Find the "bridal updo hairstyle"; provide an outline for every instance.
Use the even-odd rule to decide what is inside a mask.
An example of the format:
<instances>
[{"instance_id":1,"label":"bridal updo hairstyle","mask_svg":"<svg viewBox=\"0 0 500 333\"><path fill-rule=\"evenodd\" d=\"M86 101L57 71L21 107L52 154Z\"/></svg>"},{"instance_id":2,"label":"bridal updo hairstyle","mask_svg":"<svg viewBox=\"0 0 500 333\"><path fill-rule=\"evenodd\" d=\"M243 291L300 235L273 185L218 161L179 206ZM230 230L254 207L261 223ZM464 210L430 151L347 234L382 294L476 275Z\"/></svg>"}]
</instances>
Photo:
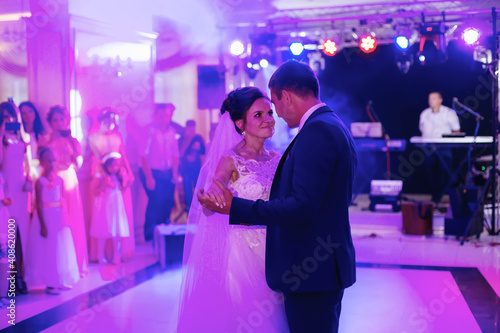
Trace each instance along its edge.
<instances>
[{"instance_id":1,"label":"bridal updo hairstyle","mask_svg":"<svg viewBox=\"0 0 500 333\"><path fill-rule=\"evenodd\" d=\"M246 119L246 114L255 101L261 98L266 98L264 99L270 100L268 96L263 92L259 89L255 87L242 87L244 88L239 88L229 93L227 98L224 101L221 107L221 114L224 114L225 112L229 112L231 118L234 123L238 120L242 119L245 125ZM242 135L242 130L239 129L235 123L235 128L238 133Z\"/></svg>"}]
</instances>

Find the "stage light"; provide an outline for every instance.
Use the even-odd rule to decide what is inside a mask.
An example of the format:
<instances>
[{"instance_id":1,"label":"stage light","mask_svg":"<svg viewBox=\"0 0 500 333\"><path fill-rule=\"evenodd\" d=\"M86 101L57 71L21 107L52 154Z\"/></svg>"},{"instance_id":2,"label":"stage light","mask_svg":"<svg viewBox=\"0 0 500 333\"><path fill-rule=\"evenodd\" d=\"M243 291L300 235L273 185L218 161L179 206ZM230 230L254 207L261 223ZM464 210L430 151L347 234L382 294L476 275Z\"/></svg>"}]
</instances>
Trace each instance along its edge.
<instances>
[{"instance_id":1,"label":"stage light","mask_svg":"<svg viewBox=\"0 0 500 333\"><path fill-rule=\"evenodd\" d=\"M363 52L368 53L369 53L373 52L376 48L377 45L376 38L375 38L371 36L367 36L363 38L362 37L360 44L360 48Z\"/></svg>"},{"instance_id":2,"label":"stage light","mask_svg":"<svg viewBox=\"0 0 500 333\"><path fill-rule=\"evenodd\" d=\"M261 59L259 63L260 67L263 68L267 68L269 65L269 63L267 59Z\"/></svg>"},{"instance_id":3,"label":"stage light","mask_svg":"<svg viewBox=\"0 0 500 333\"><path fill-rule=\"evenodd\" d=\"M419 60L421 64L424 64L426 59L426 57L422 54L421 53L418 57Z\"/></svg>"},{"instance_id":4,"label":"stage light","mask_svg":"<svg viewBox=\"0 0 500 333\"><path fill-rule=\"evenodd\" d=\"M396 65L399 70L402 74L407 74L413 64L413 55L410 53L402 52L398 52L396 55Z\"/></svg>"},{"instance_id":5,"label":"stage light","mask_svg":"<svg viewBox=\"0 0 500 333\"><path fill-rule=\"evenodd\" d=\"M336 43L330 40L326 40L323 44L323 53L327 55L332 56L337 52L337 48Z\"/></svg>"},{"instance_id":6,"label":"stage light","mask_svg":"<svg viewBox=\"0 0 500 333\"><path fill-rule=\"evenodd\" d=\"M475 44L479 40L480 34L478 30L473 28L468 28L466 29L465 29L462 35L462 38L466 44L471 45Z\"/></svg>"},{"instance_id":7,"label":"stage light","mask_svg":"<svg viewBox=\"0 0 500 333\"><path fill-rule=\"evenodd\" d=\"M303 52L304 48L303 44L299 42L295 42L290 45L290 50L293 55L298 56Z\"/></svg>"},{"instance_id":8,"label":"stage light","mask_svg":"<svg viewBox=\"0 0 500 333\"><path fill-rule=\"evenodd\" d=\"M245 46L244 45L241 41L237 40L236 40L232 42L230 46L230 53L235 56L239 56L243 54L245 50Z\"/></svg>"},{"instance_id":9,"label":"stage light","mask_svg":"<svg viewBox=\"0 0 500 333\"><path fill-rule=\"evenodd\" d=\"M409 41L407 37L403 36L398 36L397 38L396 36L395 42L396 46L403 51L405 51L408 49L409 45Z\"/></svg>"},{"instance_id":10,"label":"stage light","mask_svg":"<svg viewBox=\"0 0 500 333\"><path fill-rule=\"evenodd\" d=\"M247 62L247 68L252 68L253 64L251 62Z\"/></svg>"}]
</instances>

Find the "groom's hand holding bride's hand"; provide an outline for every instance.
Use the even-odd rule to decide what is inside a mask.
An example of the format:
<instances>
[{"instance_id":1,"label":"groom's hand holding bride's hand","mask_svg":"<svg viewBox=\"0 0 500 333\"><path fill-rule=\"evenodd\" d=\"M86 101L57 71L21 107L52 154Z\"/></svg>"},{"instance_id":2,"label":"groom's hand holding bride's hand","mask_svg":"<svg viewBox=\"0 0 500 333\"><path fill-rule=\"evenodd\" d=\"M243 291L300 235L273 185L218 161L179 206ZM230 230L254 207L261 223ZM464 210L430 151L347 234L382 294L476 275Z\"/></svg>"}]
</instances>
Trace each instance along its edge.
<instances>
[{"instance_id":1,"label":"groom's hand holding bride's hand","mask_svg":"<svg viewBox=\"0 0 500 333\"><path fill-rule=\"evenodd\" d=\"M206 192L202 189L197 193L198 200L202 206L212 211L223 214L229 215L233 196L232 192L229 189L221 180L214 178L213 181L214 181L212 185Z\"/></svg>"}]
</instances>

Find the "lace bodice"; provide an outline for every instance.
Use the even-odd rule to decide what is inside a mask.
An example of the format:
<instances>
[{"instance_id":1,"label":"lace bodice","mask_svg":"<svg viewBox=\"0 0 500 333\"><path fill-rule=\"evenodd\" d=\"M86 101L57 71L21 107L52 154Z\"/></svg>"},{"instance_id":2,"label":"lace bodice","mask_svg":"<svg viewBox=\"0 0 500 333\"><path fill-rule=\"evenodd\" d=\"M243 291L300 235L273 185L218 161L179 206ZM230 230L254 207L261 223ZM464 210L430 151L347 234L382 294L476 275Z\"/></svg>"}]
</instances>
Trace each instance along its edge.
<instances>
[{"instance_id":1,"label":"lace bodice","mask_svg":"<svg viewBox=\"0 0 500 333\"><path fill-rule=\"evenodd\" d=\"M269 198L271 187L276 170L281 156L276 153L269 161L259 161L252 159L246 159L238 155L233 151L231 151L225 155L231 157L239 174L239 178L235 181L230 181L229 185L234 191L235 196L246 199L253 200L261 199L267 201Z\"/></svg>"}]
</instances>

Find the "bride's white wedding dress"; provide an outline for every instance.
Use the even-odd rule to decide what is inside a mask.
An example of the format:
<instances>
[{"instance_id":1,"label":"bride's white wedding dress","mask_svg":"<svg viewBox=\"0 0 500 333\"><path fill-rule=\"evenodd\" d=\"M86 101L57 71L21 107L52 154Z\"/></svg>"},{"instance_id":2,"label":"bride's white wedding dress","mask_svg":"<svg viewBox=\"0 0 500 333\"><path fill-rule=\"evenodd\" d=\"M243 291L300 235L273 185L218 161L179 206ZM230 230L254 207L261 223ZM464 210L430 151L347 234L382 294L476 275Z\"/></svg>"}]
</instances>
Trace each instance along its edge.
<instances>
[{"instance_id":1,"label":"bride's white wedding dress","mask_svg":"<svg viewBox=\"0 0 500 333\"><path fill-rule=\"evenodd\" d=\"M191 246L185 249L185 253L189 258L186 262L180 301L178 332L263 332L267 333L288 331L282 295L271 290L267 285L265 278L265 243L266 229L262 226L228 226L228 216L215 214L207 218L206 225L197 224ZM266 161L247 160L231 151L224 155L232 158L240 176L236 181L229 183L235 196L252 200L268 200L273 178L280 158L279 154L273 154L271 159Z\"/></svg>"}]
</instances>

